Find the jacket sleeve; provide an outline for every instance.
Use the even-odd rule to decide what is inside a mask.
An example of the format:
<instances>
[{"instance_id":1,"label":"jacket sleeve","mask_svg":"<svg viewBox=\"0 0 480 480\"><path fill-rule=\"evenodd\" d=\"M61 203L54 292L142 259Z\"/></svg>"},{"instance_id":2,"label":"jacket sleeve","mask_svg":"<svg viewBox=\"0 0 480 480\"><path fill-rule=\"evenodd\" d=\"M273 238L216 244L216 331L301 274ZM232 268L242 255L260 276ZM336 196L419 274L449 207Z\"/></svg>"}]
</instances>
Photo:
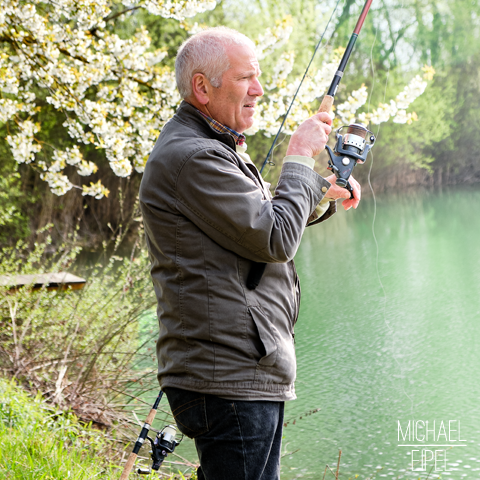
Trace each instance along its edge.
<instances>
[{"instance_id":1,"label":"jacket sleeve","mask_svg":"<svg viewBox=\"0 0 480 480\"><path fill-rule=\"evenodd\" d=\"M271 201L265 198L261 190L254 181L244 174L233 155L212 148L196 152L184 164L177 178L176 187L176 208L221 246L253 261L270 263L291 261L299 246L304 229L310 216L323 197L322 187L330 187L329 182L309 168L300 164L284 163L274 197Z\"/></svg>"},{"instance_id":2,"label":"jacket sleeve","mask_svg":"<svg viewBox=\"0 0 480 480\"><path fill-rule=\"evenodd\" d=\"M311 215L308 220L307 226L312 226L322 222L330 218L334 214L335 214L337 210L336 201L332 199L332 201L327 202L326 208L322 208L320 212L318 206Z\"/></svg>"}]
</instances>

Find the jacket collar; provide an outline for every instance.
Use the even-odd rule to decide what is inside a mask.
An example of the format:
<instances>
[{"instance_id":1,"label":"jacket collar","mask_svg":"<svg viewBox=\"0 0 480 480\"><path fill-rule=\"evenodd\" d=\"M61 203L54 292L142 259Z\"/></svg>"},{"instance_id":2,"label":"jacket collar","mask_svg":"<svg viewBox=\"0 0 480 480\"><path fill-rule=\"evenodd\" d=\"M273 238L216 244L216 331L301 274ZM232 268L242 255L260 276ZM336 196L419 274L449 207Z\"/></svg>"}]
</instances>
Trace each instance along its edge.
<instances>
[{"instance_id":1,"label":"jacket collar","mask_svg":"<svg viewBox=\"0 0 480 480\"><path fill-rule=\"evenodd\" d=\"M236 145L234 137L228 133L221 133L212 128L208 121L197 109L183 99L173 118L178 121L185 124L194 130L202 136L206 138L209 138L217 140L226 145L235 151L236 151Z\"/></svg>"}]
</instances>

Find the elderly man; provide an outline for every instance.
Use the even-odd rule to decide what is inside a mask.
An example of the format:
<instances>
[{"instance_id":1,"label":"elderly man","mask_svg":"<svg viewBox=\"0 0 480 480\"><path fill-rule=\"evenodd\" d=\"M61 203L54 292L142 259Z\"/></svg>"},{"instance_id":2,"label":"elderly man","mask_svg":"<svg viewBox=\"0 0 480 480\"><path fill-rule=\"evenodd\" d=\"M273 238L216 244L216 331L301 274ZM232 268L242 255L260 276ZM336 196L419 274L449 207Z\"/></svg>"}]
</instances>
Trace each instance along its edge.
<instances>
[{"instance_id":1,"label":"elderly man","mask_svg":"<svg viewBox=\"0 0 480 480\"><path fill-rule=\"evenodd\" d=\"M244 131L252 126L256 101L264 94L259 80L260 70L253 43L241 33L219 26L194 35L180 47L176 61L177 86L184 100L176 113L164 127L147 163L140 191L140 196L148 247L152 263L151 272L157 297L160 331L157 347L159 383L167 396L178 427L185 435L194 438L200 461L197 478L211 480L279 480L279 473L284 401L295 399L294 384L296 368L293 337L299 308L299 284L293 261L305 227L329 217L335 210L335 199L351 197L349 192L335 185L334 175L324 179L313 170L315 156L324 148L331 130L331 118L325 113L315 115L304 122L291 138L274 198L246 153ZM254 262L267 263L262 280L256 290L247 289L246 280ZM343 201L346 208L357 205L361 194L354 180L354 198Z\"/></svg>"}]
</instances>

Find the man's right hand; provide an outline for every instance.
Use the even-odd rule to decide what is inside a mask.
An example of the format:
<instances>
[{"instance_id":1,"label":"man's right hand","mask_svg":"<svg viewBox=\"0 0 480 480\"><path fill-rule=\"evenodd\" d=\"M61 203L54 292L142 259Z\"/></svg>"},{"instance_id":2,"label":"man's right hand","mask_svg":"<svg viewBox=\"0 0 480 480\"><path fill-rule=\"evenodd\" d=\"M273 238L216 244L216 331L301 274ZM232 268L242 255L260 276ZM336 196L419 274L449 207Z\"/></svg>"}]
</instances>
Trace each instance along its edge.
<instances>
[{"instance_id":1,"label":"man's right hand","mask_svg":"<svg viewBox=\"0 0 480 480\"><path fill-rule=\"evenodd\" d=\"M324 149L328 140L328 136L331 131L332 119L328 113L322 112L314 115L303 122L297 129L292 136L290 140L286 155L300 155L310 157L317 155Z\"/></svg>"},{"instance_id":2,"label":"man's right hand","mask_svg":"<svg viewBox=\"0 0 480 480\"><path fill-rule=\"evenodd\" d=\"M325 198L335 200L344 198L345 200L341 203L346 211L352 208L356 209L359 203L361 196L361 187L359 183L350 175L349 182L353 189L353 198L351 198L350 191L345 188L336 185L336 176L333 174L325 178L331 185L325 195Z\"/></svg>"}]
</instances>

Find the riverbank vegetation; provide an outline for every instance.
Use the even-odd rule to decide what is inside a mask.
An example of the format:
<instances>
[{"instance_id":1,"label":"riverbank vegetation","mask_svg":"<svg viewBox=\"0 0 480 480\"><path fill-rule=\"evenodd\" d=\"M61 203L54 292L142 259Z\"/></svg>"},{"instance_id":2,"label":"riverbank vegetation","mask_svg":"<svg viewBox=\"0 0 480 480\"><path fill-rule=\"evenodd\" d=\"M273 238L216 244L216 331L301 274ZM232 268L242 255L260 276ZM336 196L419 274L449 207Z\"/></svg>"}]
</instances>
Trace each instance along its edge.
<instances>
[{"instance_id":1,"label":"riverbank vegetation","mask_svg":"<svg viewBox=\"0 0 480 480\"><path fill-rule=\"evenodd\" d=\"M20 241L15 247L0 249L2 273L0 289L0 441L0 473L0 478L65 479L118 478L135 439L157 393L155 349L155 340L158 329L153 309L155 302L148 271L148 258L139 236L128 256L118 254L119 238L115 245L105 245L105 251L94 259L83 257L74 237L62 244L53 247L47 230L45 242L35 243L33 250ZM35 275L45 272L62 272L67 270L87 278L86 284L82 290L37 288L33 279L29 285L17 287L17 280L23 275ZM194 465L179 457L169 457L162 468L164 478L177 478L174 473L180 469L191 473ZM153 428L160 428L173 421L170 412L161 407ZM140 453L142 466L149 466L148 445Z\"/></svg>"},{"instance_id":2,"label":"riverbank vegetation","mask_svg":"<svg viewBox=\"0 0 480 480\"><path fill-rule=\"evenodd\" d=\"M0 479L51 480L72 478L78 480L90 480L96 478L109 480L119 478L119 468L114 468L111 447L113 440L104 432L94 429L89 425L80 423L75 415L57 410L38 395L34 397L27 394L13 382L0 379Z\"/></svg>"},{"instance_id":3,"label":"riverbank vegetation","mask_svg":"<svg viewBox=\"0 0 480 480\"><path fill-rule=\"evenodd\" d=\"M155 324L151 326L151 334L139 339L138 327L141 316L154 305L154 294L148 274L148 261L145 249L135 244L129 257L120 257L114 253L99 259L91 265L82 265L79 261L80 249L66 243L55 247L55 254L48 254L51 240L48 236L45 242L37 243L32 251L20 241L15 247L2 249L2 262L3 284L0 290L0 367L5 376L17 379L35 392L41 392L44 398L60 408L72 408L80 419L110 427L114 413L110 405L113 392L123 393L131 388L132 383L137 383L143 373L152 373ZM19 275L33 275L44 272L62 272L68 270L86 276L88 280L83 290L36 288L34 283L18 288L14 286ZM151 360L151 368L146 372L139 371L135 362L146 356Z\"/></svg>"},{"instance_id":4,"label":"riverbank vegetation","mask_svg":"<svg viewBox=\"0 0 480 480\"><path fill-rule=\"evenodd\" d=\"M123 467L123 462L131 449L130 444L127 453L125 440L117 429L100 429L89 423L82 422L74 413L58 409L39 394L32 396L14 382L0 378L0 480L63 480L67 479L84 480L100 479L105 480L119 480ZM195 479L195 475L184 476L180 473L168 473L174 470L163 467L158 478L173 480ZM144 478L132 472L131 478Z\"/></svg>"}]
</instances>

